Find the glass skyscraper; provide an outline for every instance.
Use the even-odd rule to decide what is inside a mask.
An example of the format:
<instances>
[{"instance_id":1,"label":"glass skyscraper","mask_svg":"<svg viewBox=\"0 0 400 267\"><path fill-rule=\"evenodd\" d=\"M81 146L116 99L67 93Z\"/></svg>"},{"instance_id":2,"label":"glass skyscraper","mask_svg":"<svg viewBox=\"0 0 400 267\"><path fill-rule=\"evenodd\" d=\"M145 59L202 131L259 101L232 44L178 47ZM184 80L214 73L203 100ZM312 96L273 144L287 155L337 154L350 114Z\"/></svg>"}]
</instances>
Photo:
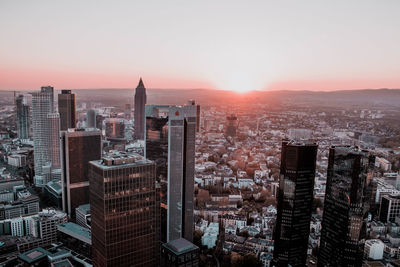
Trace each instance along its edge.
<instances>
[{"instance_id":1,"label":"glass skyscraper","mask_svg":"<svg viewBox=\"0 0 400 267\"><path fill-rule=\"evenodd\" d=\"M17 130L18 138L21 139L28 139L29 137L29 129L30 125L29 120L29 113L30 109L28 105L26 104L26 100L23 95L19 95L16 99L16 104Z\"/></svg>"},{"instance_id":2,"label":"glass skyscraper","mask_svg":"<svg viewBox=\"0 0 400 267\"><path fill-rule=\"evenodd\" d=\"M145 157L154 161L157 166L157 178L160 182L161 186L161 208L162 234L161 241L168 242L176 239L183 238L193 241L193 219L194 177L195 144L196 128L196 117L197 109L195 105L177 106L168 106L146 105L146 112Z\"/></svg>"},{"instance_id":3,"label":"glass skyscraper","mask_svg":"<svg viewBox=\"0 0 400 267\"><path fill-rule=\"evenodd\" d=\"M318 262L318 266L361 266L362 264L364 243L365 239L365 217L370 199L368 194L372 179L370 171L373 167L375 158L366 151L353 146L334 146L330 148L329 157L326 189L319 255Z\"/></svg>"},{"instance_id":4,"label":"glass skyscraper","mask_svg":"<svg viewBox=\"0 0 400 267\"><path fill-rule=\"evenodd\" d=\"M62 90L60 95L59 93L58 96L58 110L60 114L60 130L64 131L68 129L69 128L75 128L76 126L76 98L75 94L71 93L71 90Z\"/></svg>"},{"instance_id":5,"label":"glass skyscraper","mask_svg":"<svg viewBox=\"0 0 400 267\"><path fill-rule=\"evenodd\" d=\"M156 167L154 163L135 153L118 152L104 156L102 160L91 161L89 167L91 221L93 266L158 266L160 257L159 226L159 189L156 182Z\"/></svg>"},{"instance_id":6,"label":"glass skyscraper","mask_svg":"<svg viewBox=\"0 0 400 267\"><path fill-rule=\"evenodd\" d=\"M283 141L282 144L279 186L276 227L275 230L274 261L274 266L305 266L306 264L312 207L315 172L316 168L317 144L311 142Z\"/></svg>"}]
</instances>

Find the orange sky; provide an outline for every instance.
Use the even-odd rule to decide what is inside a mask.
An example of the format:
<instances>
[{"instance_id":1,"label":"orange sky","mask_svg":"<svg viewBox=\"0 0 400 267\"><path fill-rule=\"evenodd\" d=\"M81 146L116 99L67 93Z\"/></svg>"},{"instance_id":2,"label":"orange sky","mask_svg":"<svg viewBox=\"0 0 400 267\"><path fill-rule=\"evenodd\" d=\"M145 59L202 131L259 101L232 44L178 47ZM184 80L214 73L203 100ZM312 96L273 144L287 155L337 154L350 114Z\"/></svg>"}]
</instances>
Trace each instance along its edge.
<instances>
[{"instance_id":1,"label":"orange sky","mask_svg":"<svg viewBox=\"0 0 400 267\"><path fill-rule=\"evenodd\" d=\"M329 2L317 0L300 1L296 0L256 0L249 2L234 0L224 0L182 1L178 0L160 1L155 0L139 1L71 0L67 1L39 0L1 0L0 5L0 90L32 90L48 84L58 88L134 88L140 76L144 78L147 88L208 88L239 91L260 90L337 90L371 88L400 88L400 15L400 0L385 0L384 5L381 1L371 0L356 1L338 0Z\"/></svg>"}]
</instances>

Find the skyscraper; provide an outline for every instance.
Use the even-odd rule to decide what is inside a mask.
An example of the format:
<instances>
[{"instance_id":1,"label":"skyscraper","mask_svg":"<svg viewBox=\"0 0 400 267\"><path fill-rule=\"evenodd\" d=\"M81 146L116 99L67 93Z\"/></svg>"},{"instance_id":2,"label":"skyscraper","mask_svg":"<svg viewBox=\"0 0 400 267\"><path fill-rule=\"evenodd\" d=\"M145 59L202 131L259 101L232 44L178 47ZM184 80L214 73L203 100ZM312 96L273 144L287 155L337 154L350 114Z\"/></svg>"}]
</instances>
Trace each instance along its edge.
<instances>
[{"instance_id":1,"label":"skyscraper","mask_svg":"<svg viewBox=\"0 0 400 267\"><path fill-rule=\"evenodd\" d=\"M92 244L93 266L159 266L159 261L159 190L156 183L155 174L155 163L134 153L115 153L106 155L102 160L91 161L89 167Z\"/></svg>"},{"instance_id":2,"label":"skyscraper","mask_svg":"<svg viewBox=\"0 0 400 267\"><path fill-rule=\"evenodd\" d=\"M318 262L318 266L362 266L363 249L365 236L365 225L364 218L369 200L365 195L368 190L372 177L368 174L374 164L374 158L366 151L353 146L334 146L330 148L328 166L327 180L321 236L319 255Z\"/></svg>"},{"instance_id":3,"label":"skyscraper","mask_svg":"<svg viewBox=\"0 0 400 267\"><path fill-rule=\"evenodd\" d=\"M34 183L36 186L43 187L51 178L50 174L51 172L51 157L49 150L50 128L48 124L49 122L47 115L50 113L54 113L54 89L50 86L45 87L41 87L41 91L32 93L32 122L34 146L34 166L35 172Z\"/></svg>"},{"instance_id":4,"label":"skyscraper","mask_svg":"<svg viewBox=\"0 0 400 267\"><path fill-rule=\"evenodd\" d=\"M236 133L238 125L238 118L233 114L227 117L226 134L227 136L231 136L232 137L236 136Z\"/></svg>"},{"instance_id":5,"label":"skyscraper","mask_svg":"<svg viewBox=\"0 0 400 267\"><path fill-rule=\"evenodd\" d=\"M89 128L95 128L96 126L96 111L92 109L88 109L86 113L86 127Z\"/></svg>"},{"instance_id":6,"label":"skyscraper","mask_svg":"<svg viewBox=\"0 0 400 267\"><path fill-rule=\"evenodd\" d=\"M71 129L61 132L62 165L62 196L63 210L71 217L75 217L75 208L81 205L89 203L89 180L88 175L89 161L101 159L102 150L101 143L101 132L96 129L90 129Z\"/></svg>"},{"instance_id":7,"label":"skyscraper","mask_svg":"<svg viewBox=\"0 0 400 267\"><path fill-rule=\"evenodd\" d=\"M134 112L135 134L135 138L141 140L145 139L144 138L145 128L145 106L147 101L146 90L146 89L143 83L142 78L140 78L140 80L135 92L134 103Z\"/></svg>"},{"instance_id":8,"label":"skyscraper","mask_svg":"<svg viewBox=\"0 0 400 267\"><path fill-rule=\"evenodd\" d=\"M181 107L175 106L165 106L147 105L146 111L145 157L155 161L157 165L157 178L161 184L161 214L162 226L166 227L161 229L162 234L161 241L168 242L182 237L190 241L193 241L193 208L194 186L194 167L195 145L196 123L196 106L190 105Z\"/></svg>"},{"instance_id":9,"label":"skyscraper","mask_svg":"<svg viewBox=\"0 0 400 267\"><path fill-rule=\"evenodd\" d=\"M26 104L26 100L23 95L19 95L16 99L16 105L17 125L17 130L18 138L21 139L28 139L29 137L29 106Z\"/></svg>"},{"instance_id":10,"label":"skyscraper","mask_svg":"<svg viewBox=\"0 0 400 267\"><path fill-rule=\"evenodd\" d=\"M312 209L314 182L316 166L317 144L309 142L283 141L282 145L278 200L278 211L275 231L274 262L275 266L305 266L306 264L311 215Z\"/></svg>"},{"instance_id":11,"label":"skyscraper","mask_svg":"<svg viewBox=\"0 0 400 267\"><path fill-rule=\"evenodd\" d=\"M60 114L60 130L64 131L68 129L69 128L75 128L76 126L76 98L75 94L71 94L71 90L62 90L60 95L59 93L58 96L58 110Z\"/></svg>"}]
</instances>

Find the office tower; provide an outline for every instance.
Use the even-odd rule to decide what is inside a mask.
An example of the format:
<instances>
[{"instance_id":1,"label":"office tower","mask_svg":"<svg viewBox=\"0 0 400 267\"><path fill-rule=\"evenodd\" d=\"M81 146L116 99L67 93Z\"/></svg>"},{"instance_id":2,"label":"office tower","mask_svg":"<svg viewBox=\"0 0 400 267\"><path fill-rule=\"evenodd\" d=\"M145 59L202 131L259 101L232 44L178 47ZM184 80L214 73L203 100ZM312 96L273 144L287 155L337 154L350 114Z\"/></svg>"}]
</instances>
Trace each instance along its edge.
<instances>
[{"instance_id":1,"label":"office tower","mask_svg":"<svg viewBox=\"0 0 400 267\"><path fill-rule=\"evenodd\" d=\"M76 126L76 95L72 93L71 94L71 90L62 90L60 95L59 93L58 96L58 110L60 114L60 130L63 131L67 130L69 128L75 128Z\"/></svg>"},{"instance_id":2,"label":"office tower","mask_svg":"<svg viewBox=\"0 0 400 267\"><path fill-rule=\"evenodd\" d=\"M365 233L364 217L370 200L365 195L372 179L368 172L373 168L375 158L366 151L353 146L331 146L329 153L326 192L324 204L320 246L318 262L318 266L361 266L362 262Z\"/></svg>"},{"instance_id":3,"label":"office tower","mask_svg":"<svg viewBox=\"0 0 400 267\"><path fill-rule=\"evenodd\" d=\"M154 163L135 153L121 153L115 152L104 156L102 160L91 161L89 166L91 222L93 266L158 266L159 262L159 190L156 184L155 174L156 168Z\"/></svg>"},{"instance_id":4,"label":"office tower","mask_svg":"<svg viewBox=\"0 0 400 267\"><path fill-rule=\"evenodd\" d=\"M62 164L62 206L64 211L71 217L75 217L75 210L78 206L89 203L89 186L88 171L89 161L101 159L102 152L101 139L101 132L96 129L70 129L67 131L62 131L61 134Z\"/></svg>"},{"instance_id":5,"label":"office tower","mask_svg":"<svg viewBox=\"0 0 400 267\"><path fill-rule=\"evenodd\" d=\"M34 167L35 171L34 184L39 187L43 187L51 178L50 174L51 172L51 159L49 150L50 128L48 124L49 121L47 115L50 113L54 113L54 104L53 87L48 86L46 87L41 87L41 91L32 93L32 126L33 130L34 152ZM43 166L46 166L44 171Z\"/></svg>"},{"instance_id":6,"label":"office tower","mask_svg":"<svg viewBox=\"0 0 400 267\"><path fill-rule=\"evenodd\" d=\"M183 238L181 238L162 244L161 249L161 262L160 267L173 267L188 266L195 267L199 266L199 254L200 248Z\"/></svg>"},{"instance_id":7,"label":"office tower","mask_svg":"<svg viewBox=\"0 0 400 267\"><path fill-rule=\"evenodd\" d=\"M97 114L95 118L96 118L96 123L95 127L98 129L103 130L103 121L105 120L104 116L103 116L99 114Z\"/></svg>"},{"instance_id":8,"label":"office tower","mask_svg":"<svg viewBox=\"0 0 400 267\"><path fill-rule=\"evenodd\" d=\"M51 161L53 170L54 169L60 169L61 167L60 154L60 117L59 113L48 113L47 116L47 126L49 130L48 146L49 160Z\"/></svg>"},{"instance_id":9,"label":"office tower","mask_svg":"<svg viewBox=\"0 0 400 267\"><path fill-rule=\"evenodd\" d=\"M190 105L181 107L175 106L167 106L147 105L146 111L145 157L155 161L157 165L157 178L161 185L161 214L162 226L167 227L161 229L162 234L161 241L168 242L182 237L190 241L193 241L193 208L194 186L194 167L195 145L196 121L196 106Z\"/></svg>"},{"instance_id":10,"label":"office tower","mask_svg":"<svg viewBox=\"0 0 400 267\"><path fill-rule=\"evenodd\" d=\"M235 137L238 125L238 121L237 117L233 114L227 117L226 134L228 136Z\"/></svg>"},{"instance_id":11,"label":"office tower","mask_svg":"<svg viewBox=\"0 0 400 267\"><path fill-rule=\"evenodd\" d=\"M145 106L147 101L146 90L146 89L141 78L135 92L134 103L134 114L135 134L135 138L140 140L144 140L145 124Z\"/></svg>"},{"instance_id":12,"label":"office tower","mask_svg":"<svg viewBox=\"0 0 400 267\"><path fill-rule=\"evenodd\" d=\"M125 124L123 119L115 118L107 118L105 121L105 134L107 138L114 139L123 139L125 136Z\"/></svg>"},{"instance_id":13,"label":"office tower","mask_svg":"<svg viewBox=\"0 0 400 267\"><path fill-rule=\"evenodd\" d=\"M400 214L400 195L386 195L382 197L380 205L379 215L379 219L380 221L385 223L390 222L395 222L395 218L399 216Z\"/></svg>"},{"instance_id":14,"label":"office tower","mask_svg":"<svg viewBox=\"0 0 400 267\"><path fill-rule=\"evenodd\" d=\"M87 110L86 115L86 128L96 128L96 111L92 109L88 109L90 110Z\"/></svg>"},{"instance_id":15,"label":"office tower","mask_svg":"<svg viewBox=\"0 0 400 267\"><path fill-rule=\"evenodd\" d=\"M124 114L126 119L130 119L131 115L131 104L125 104Z\"/></svg>"},{"instance_id":16,"label":"office tower","mask_svg":"<svg viewBox=\"0 0 400 267\"><path fill-rule=\"evenodd\" d=\"M191 105L196 106L196 132L199 132L200 130L200 126L201 112L200 105L196 105L195 100L189 100L188 103L188 105Z\"/></svg>"},{"instance_id":17,"label":"office tower","mask_svg":"<svg viewBox=\"0 0 400 267\"><path fill-rule=\"evenodd\" d=\"M28 139L29 137L29 107L26 103L26 100L23 95L19 95L16 99L16 105L17 125L17 130L18 138L21 139Z\"/></svg>"},{"instance_id":18,"label":"office tower","mask_svg":"<svg viewBox=\"0 0 400 267\"><path fill-rule=\"evenodd\" d=\"M277 209L278 211L275 229L274 262L275 266L305 266L306 264L309 234L312 209L315 172L316 168L317 144L309 142L283 141L282 144L280 174Z\"/></svg>"}]
</instances>

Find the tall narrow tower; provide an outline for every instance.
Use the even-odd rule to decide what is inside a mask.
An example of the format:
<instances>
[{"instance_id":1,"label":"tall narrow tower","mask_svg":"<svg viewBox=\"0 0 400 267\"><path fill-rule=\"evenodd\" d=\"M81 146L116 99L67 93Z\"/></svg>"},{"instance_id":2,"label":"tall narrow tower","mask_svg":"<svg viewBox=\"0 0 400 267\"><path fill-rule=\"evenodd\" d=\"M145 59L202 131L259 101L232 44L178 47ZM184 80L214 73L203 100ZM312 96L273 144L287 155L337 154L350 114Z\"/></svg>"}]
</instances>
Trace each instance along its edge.
<instances>
[{"instance_id":1,"label":"tall narrow tower","mask_svg":"<svg viewBox=\"0 0 400 267\"><path fill-rule=\"evenodd\" d=\"M18 138L23 139L28 139L29 137L29 107L26 103L25 99L23 95L19 95L16 99L16 110L17 130Z\"/></svg>"},{"instance_id":2,"label":"tall narrow tower","mask_svg":"<svg viewBox=\"0 0 400 267\"><path fill-rule=\"evenodd\" d=\"M62 90L60 95L59 93L58 96L58 110L60 114L60 130L63 131L67 130L69 128L75 128L76 126L76 98L75 94L71 93L71 90Z\"/></svg>"},{"instance_id":3,"label":"tall narrow tower","mask_svg":"<svg viewBox=\"0 0 400 267\"><path fill-rule=\"evenodd\" d=\"M134 108L135 108L134 112L135 134L135 138L138 139L142 140L144 139L145 125L145 106L147 101L146 90L146 89L143 83L142 79L141 77L138 85L136 89L134 101Z\"/></svg>"},{"instance_id":4,"label":"tall narrow tower","mask_svg":"<svg viewBox=\"0 0 400 267\"><path fill-rule=\"evenodd\" d=\"M278 205L278 209L275 233L274 262L275 266L306 266L308 244L313 198L314 181L316 168L317 144L309 142L283 141L282 146L279 184Z\"/></svg>"},{"instance_id":5,"label":"tall narrow tower","mask_svg":"<svg viewBox=\"0 0 400 267\"><path fill-rule=\"evenodd\" d=\"M362 266L363 253L365 237L365 223L364 219L368 206L369 199L366 194L369 191L370 183L372 176L370 171L373 167L375 158L366 151L353 146L337 146L330 148L328 166L326 190L324 205L318 266Z\"/></svg>"}]
</instances>

